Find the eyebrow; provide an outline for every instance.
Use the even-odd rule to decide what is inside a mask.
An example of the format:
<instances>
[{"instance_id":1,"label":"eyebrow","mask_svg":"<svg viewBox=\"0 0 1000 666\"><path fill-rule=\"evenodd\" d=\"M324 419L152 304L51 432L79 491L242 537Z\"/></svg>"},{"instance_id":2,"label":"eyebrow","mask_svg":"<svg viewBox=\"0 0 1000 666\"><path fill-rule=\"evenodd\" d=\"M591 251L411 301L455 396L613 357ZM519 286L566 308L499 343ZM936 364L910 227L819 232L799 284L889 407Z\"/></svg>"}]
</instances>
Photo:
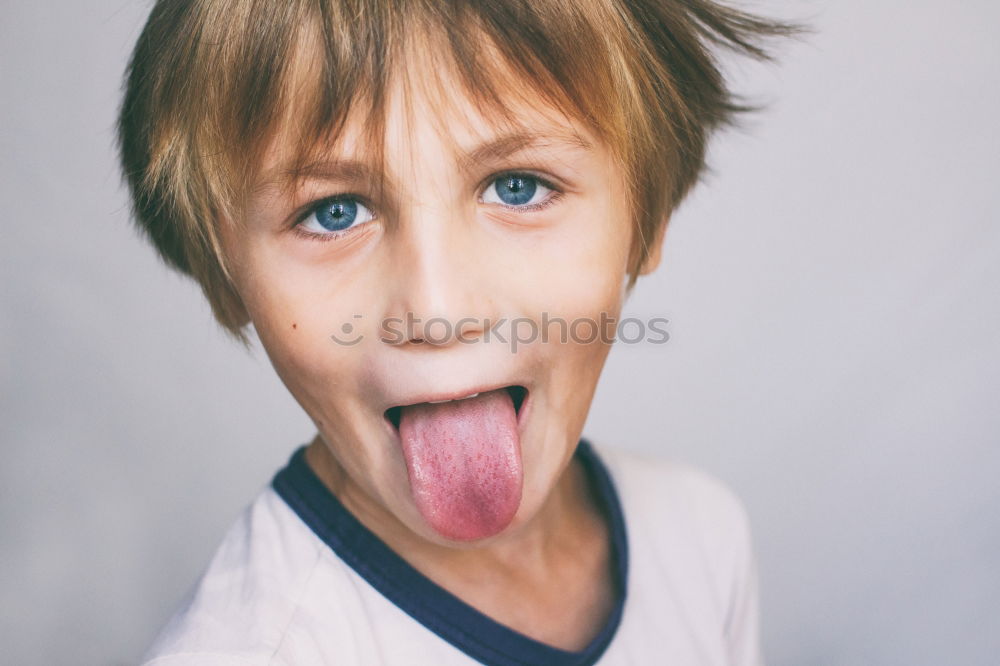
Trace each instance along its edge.
<instances>
[{"instance_id":1,"label":"eyebrow","mask_svg":"<svg viewBox=\"0 0 1000 666\"><path fill-rule=\"evenodd\" d=\"M515 131L489 140L461 154L456 161L461 170L470 170L481 164L501 160L528 149L563 144L569 147L590 151L593 147L589 141L577 133L569 132L557 132ZM375 171L370 165L360 160L348 159L324 160L320 159L295 168L279 168L271 171L254 189L258 190L279 183L293 182L298 179L332 181L351 181L370 180L376 176Z\"/></svg>"},{"instance_id":2,"label":"eyebrow","mask_svg":"<svg viewBox=\"0 0 1000 666\"><path fill-rule=\"evenodd\" d=\"M577 133L563 132L544 132L521 131L499 136L484 143L466 152L458 158L458 166L465 171L488 161L498 161L524 150L531 148L557 145L561 143L572 147L588 150L592 149L591 143Z\"/></svg>"},{"instance_id":3,"label":"eyebrow","mask_svg":"<svg viewBox=\"0 0 1000 666\"><path fill-rule=\"evenodd\" d=\"M276 168L272 170L253 188L258 191L274 185L294 182L301 179L306 180L341 181L357 181L369 179L374 175L373 169L366 163L356 160L326 160L322 159L295 167Z\"/></svg>"}]
</instances>

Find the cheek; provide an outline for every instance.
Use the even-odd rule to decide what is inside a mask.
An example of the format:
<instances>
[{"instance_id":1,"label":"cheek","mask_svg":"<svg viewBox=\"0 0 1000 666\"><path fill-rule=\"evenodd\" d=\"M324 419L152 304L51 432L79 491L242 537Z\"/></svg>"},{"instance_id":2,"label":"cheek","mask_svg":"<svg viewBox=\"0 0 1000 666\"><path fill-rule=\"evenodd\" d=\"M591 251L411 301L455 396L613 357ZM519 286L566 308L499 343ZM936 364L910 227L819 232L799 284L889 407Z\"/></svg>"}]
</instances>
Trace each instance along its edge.
<instances>
[{"instance_id":1,"label":"cheek","mask_svg":"<svg viewBox=\"0 0 1000 666\"><path fill-rule=\"evenodd\" d=\"M334 262L319 266L295 260L262 245L243 253L242 270L238 276L239 290L260 340L279 375L294 395L310 413L335 407L329 398L337 392L336 377L357 375L363 362L356 341L365 338L365 320L359 317L365 298L358 290L345 288L347 278Z\"/></svg>"},{"instance_id":2,"label":"cheek","mask_svg":"<svg viewBox=\"0 0 1000 666\"><path fill-rule=\"evenodd\" d=\"M566 318L598 318L603 313L616 317L623 297L630 237L627 220L603 202L598 202L604 204L586 208L580 207L552 232L532 247L533 259L523 262L524 268L522 291L531 302L531 308L535 313L546 312Z\"/></svg>"},{"instance_id":3,"label":"cheek","mask_svg":"<svg viewBox=\"0 0 1000 666\"><path fill-rule=\"evenodd\" d=\"M547 360L547 378L546 413L559 433L576 433L581 429L596 385L611 345L623 301L629 245L631 238L629 220L604 202L585 209L581 209L553 234L533 248L535 259L530 262L530 284L524 284L522 292L530 302L521 306L540 318L539 327L547 332L548 344L539 345Z\"/></svg>"},{"instance_id":4,"label":"cheek","mask_svg":"<svg viewBox=\"0 0 1000 666\"><path fill-rule=\"evenodd\" d=\"M265 237L250 240L244 252L243 270L241 276L241 291L252 319L261 337L273 338L276 343L286 339L297 340L296 344L312 350L317 344L326 348L331 335L346 333L342 329L344 324L355 326L355 317L367 299L363 289L359 289L352 272L352 264L327 255L336 246L324 244L311 245L287 236L277 239Z\"/></svg>"}]
</instances>

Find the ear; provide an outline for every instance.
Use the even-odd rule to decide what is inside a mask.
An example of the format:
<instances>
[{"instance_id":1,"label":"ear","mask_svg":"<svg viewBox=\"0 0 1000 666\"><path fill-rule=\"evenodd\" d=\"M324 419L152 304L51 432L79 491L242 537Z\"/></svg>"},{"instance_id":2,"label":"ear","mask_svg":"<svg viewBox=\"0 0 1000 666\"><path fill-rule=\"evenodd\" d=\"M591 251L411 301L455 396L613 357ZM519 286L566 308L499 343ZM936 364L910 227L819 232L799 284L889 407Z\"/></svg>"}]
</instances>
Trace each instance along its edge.
<instances>
[{"instance_id":1,"label":"ear","mask_svg":"<svg viewBox=\"0 0 1000 666\"><path fill-rule=\"evenodd\" d=\"M649 248L645 259L639 270L639 275L646 275L655 271L661 262L663 245L666 231L670 218L669 214L665 214L662 221L657 230L656 234L649 244Z\"/></svg>"}]
</instances>

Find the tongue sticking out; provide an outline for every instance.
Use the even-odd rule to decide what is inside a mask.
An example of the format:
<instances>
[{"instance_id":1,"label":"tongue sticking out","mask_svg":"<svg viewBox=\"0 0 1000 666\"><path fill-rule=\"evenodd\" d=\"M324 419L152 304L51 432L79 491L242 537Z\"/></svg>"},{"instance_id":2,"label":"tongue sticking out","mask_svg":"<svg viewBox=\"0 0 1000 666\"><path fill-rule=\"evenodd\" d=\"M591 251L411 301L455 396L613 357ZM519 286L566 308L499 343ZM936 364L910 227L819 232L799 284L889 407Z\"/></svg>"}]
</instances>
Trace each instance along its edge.
<instances>
[{"instance_id":1,"label":"tongue sticking out","mask_svg":"<svg viewBox=\"0 0 1000 666\"><path fill-rule=\"evenodd\" d=\"M469 398L436 404L424 403L401 408L399 429L412 492L417 508L431 527L447 539L467 541L489 537L502 531L514 517L521 499L522 471L516 413L511 396L504 388Z\"/></svg>"}]
</instances>

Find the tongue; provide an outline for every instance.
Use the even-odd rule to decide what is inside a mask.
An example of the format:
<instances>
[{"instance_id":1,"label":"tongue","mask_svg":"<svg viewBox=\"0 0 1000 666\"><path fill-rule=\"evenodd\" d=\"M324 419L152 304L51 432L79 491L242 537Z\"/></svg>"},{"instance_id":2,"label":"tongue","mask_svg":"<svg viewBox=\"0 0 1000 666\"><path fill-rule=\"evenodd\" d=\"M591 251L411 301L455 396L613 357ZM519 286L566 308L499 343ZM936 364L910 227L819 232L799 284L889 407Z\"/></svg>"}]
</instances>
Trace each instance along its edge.
<instances>
[{"instance_id":1,"label":"tongue","mask_svg":"<svg viewBox=\"0 0 1000 666\"><path fill-rule=\"evenodd\" d=\"M443 537L454 540L470 541L494 535L503 530L514 517L521 499L522 472L516 414L511 397L504 388L461 400L436 404L424 403L401 408L399 429L412 492L416 506L430 526Z\"/></svg>"}]
</instances>

